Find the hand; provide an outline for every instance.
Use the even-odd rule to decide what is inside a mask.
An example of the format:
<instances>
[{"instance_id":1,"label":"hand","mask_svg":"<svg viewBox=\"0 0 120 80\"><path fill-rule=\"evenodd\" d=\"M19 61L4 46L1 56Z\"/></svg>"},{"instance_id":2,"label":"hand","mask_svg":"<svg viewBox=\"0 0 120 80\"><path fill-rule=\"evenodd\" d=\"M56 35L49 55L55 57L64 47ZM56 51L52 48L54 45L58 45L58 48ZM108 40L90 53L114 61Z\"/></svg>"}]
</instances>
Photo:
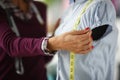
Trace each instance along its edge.
<instances>
[{"instance_id":1,"label":"hand","mask_svg":"<svg viewBox=\"0 0 120 80\"><path fill-rule=\"evenodd\" d=\"M73 31L65 33L59 36L53 37L48 40L48 49L53 50L66 50L71 51L75 53L85 54L86 53L90 52L93 48L92 44L93 40L92 41L91 35L92 33L90 29L86 29L86 30L77 31Z\"/></svg>"}]
</instances>

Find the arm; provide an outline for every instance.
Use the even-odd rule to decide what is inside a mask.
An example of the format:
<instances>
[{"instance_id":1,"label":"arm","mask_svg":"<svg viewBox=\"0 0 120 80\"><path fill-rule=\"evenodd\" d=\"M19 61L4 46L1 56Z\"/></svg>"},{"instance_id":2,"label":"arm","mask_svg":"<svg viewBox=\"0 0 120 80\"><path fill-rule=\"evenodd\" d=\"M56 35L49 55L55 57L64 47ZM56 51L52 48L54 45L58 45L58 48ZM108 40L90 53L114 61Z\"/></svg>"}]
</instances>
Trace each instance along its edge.
<instances>
[{"instance_id":1,"label":"arm","mask_svg":"<svg viewBox=\"0 0 120 80\"><path fill-rule=\"evenodd\" d=\"M42 38L27 38L17 37L14 32L13 32L8 24L8 21L4 10L0 7L0 48L2 48L5 52L6 50L6 53L12 57L19 57L32 56L41 55L45 55L41 48L42 40L43 42L44 37Z\"/></svg>"},{"instance_id":2,"label":"arm","mask_svg":"<svg viewBox=\"0 0 120 80\"><path fill-rule=\"evenodd\" d=\"M43 40L43 38L38 39L32 38L25 38L17 37L13 31L11 29L7 23L8 23L6 19L6 17L5 12L0 9L0 46L5 52L6 50L6 53L12 57L19 57L32 56L41 55L45 55L42 50L41 48L41 44Z\"/></svg>"},{"instance_id":3,"label":"arm","mask_svg":"<svg viewBox=\"0 0 120 80\"><path fill-rule=\"evenodd\" d=\"M25 38L17 37L15 34L10 28L5 20L1 18L2 20L0 22L0 47L2 47L8 54L9 55L13 57L19 57L32 56L41 55L45 55L42 49L41 48L42 43L44 39L45 38L38 38L40 39L32 38ZM50 49L51 51L58 50L62 50L60 49L65 50L72 51L78 53L86 53L92 50L92 45L91 32L92 31L88 30L83 31L85 30L81 31L73 31L63 34L62 35L50 38L49 37L48 44L48 49Z\"/></svg>"},{"instance_id":4,"label":"arm","mask_svg":"<svg viewBox=\"0 0 120 80\"><path fill-rule=\"evenodd\" d=\"M47 45L48 49L50 49L51 51L58 50L66 50L71 51L77 53L83 53L83 54L87 53L91 51L93 47L92 44L91 32L90 29L86 29L88 30L74 31L69 32L62 34L63 35L53 37L48 40L48 47Z\"/></svg>"},{"instance_id":5,"label":"arm","mask_svg":"<svg viewBox=\"0 0 120 80\"><path fill-rule=\"evenodd\" d=\"M89 16L92 16L90 17L86 16L88 18L83 18L86 20L83 20L87 22L85 23L89 25L87 26L90 26L92 30L92 36L94 41L98 40L105 37L111 32L112 32L114 27L116 26L114 26L115 22L115 18L116 18L115 12L113 6L109 3L105 1L100 1L102 2L98 2L93 6L91 6L91 9L88 13Z\"/></svg>"},{"instance_id":6,"label":"arm","mask_svg":"<svg viewBox=\"0 0 120 80\"><path fill-rule=\"evenodd\" d=\"M0 45L10 56L15 57L20 57L29 56L44 55L43 50L42 52L41 46L43 39L43 38L38 39L36 38L25 38L17 37L12 31L6 23L4 22L5 23L0 23Z\"/></svg>"}]
</instances>

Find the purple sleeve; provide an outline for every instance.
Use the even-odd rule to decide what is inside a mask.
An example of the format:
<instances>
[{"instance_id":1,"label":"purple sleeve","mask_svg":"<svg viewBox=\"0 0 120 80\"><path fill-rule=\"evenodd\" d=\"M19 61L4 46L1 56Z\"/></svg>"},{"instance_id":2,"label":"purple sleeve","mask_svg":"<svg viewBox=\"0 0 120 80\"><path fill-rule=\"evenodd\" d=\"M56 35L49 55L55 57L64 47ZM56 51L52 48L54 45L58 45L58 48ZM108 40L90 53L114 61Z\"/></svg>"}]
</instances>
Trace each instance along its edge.
<instances>
[{"instance_id":1,"label":"purple sleeve","mask_svg":"<svg viewBox=\"0 0 120 80\"><path fill-rule=\"evenodd\" d=\"M2 19L2 23L0 20L0 47L2 47L6 52L7 53L12 57L19 57L32 56L41 55L45 55L42 50L41 47L42 42L44 38L45 37L41 38L25 38L17 37L15 34L10 28L7 23L3 20Z\"/></svg>"}]
</instances>

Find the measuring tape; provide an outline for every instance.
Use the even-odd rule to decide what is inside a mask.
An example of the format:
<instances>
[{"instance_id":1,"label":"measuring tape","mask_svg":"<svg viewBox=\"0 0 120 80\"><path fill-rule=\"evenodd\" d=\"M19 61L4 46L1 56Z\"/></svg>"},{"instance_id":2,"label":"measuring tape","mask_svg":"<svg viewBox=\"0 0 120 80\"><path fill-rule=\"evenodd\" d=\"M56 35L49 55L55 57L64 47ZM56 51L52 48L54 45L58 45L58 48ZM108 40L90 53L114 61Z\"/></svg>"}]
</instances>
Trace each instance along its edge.
<instances>
[{"instance_id":1,"label":"measuring tape","mask_svg":"<svg viewBox=\"0 0 120 80\"><path fill-rule=\"evenodd\" d=\"M75 61L74 63L75 59L75 53L74 52L70 52L70 80L74 80L74 73L75 69L74 71L74 67ZM81 12L79 17L78 18L75 24L74 25L73 30L77 30L77 28L80 22L80 20L82 16L85 12L90 4L91 4L93 0L89 0L83 8Z\"/></svg>"}]
</instances>

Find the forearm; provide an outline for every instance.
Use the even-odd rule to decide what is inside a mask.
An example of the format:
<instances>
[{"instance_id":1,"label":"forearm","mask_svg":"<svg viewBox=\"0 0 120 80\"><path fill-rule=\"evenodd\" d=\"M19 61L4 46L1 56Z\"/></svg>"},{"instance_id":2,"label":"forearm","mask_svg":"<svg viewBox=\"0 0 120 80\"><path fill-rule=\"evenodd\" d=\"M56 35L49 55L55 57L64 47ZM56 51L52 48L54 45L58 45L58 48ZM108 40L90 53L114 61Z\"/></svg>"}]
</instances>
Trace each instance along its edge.
<instances>
[{"instance_id":1,"label":"forearm","mask_svg":"<svg viewBox=\"0 0 120 80\"><path fill-rule=\"evenodd\" d=\"M11 45L9 46L14 48L15 49L9 48L8 49L10 53L13 57L16 56L20 57L31 56L44 55L46 55L42 52L44 51L41 49L42 42L44 38L38 38L40 39L34 38L35 39L31 38L17 38L12 41L11 42L10 40L11 44L7 44L7 45Z\"/></svg>"},{"instance_id":2,"label":"forearm","mask_svg":"<svg viewBox=\"0 0 120 80\"><path fill-rule=\"evenodd\" d=\"M12 57L19 57L32 56L41 55L45 55L42 50L41 47L42 42L44 38L24 38L18 37L10 30L12 29L4 28L4 30L1 29L0 32L1 32L0 37L0 45L8 54L9 55Z\"/></svg>"}]
</instances>

